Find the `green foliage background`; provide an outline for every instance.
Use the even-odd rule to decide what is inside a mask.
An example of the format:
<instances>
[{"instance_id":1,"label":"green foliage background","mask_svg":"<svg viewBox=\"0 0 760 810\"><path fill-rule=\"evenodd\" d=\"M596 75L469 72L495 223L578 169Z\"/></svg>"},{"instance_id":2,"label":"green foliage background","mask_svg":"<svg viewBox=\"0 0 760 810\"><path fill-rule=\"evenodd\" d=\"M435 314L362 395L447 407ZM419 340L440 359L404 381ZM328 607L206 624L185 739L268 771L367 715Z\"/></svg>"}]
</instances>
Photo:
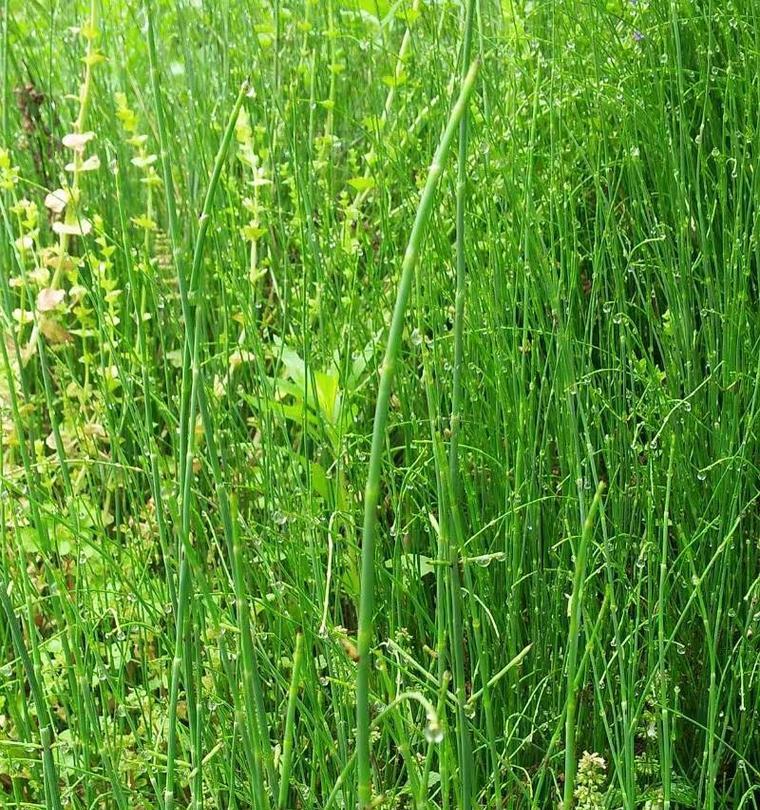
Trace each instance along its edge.
<instances>
[{"instance_id":1,"label":"green foliage background","mask_svg":"<svg viewBox=\"0 0 760 810\"><path fill-rule=\"evenodd\" d=\"M179 0L172 2L5 0L3 9L0 294L0 590L0 806L163 808L170 761L178 807L355 807L354 747L359 531L377 377L399 270L422 184L459 85L463 5L452 0L383 2ZM760 26L754 1L479 2L474 49L482 64L470 112L465 253L467 269L457 569L461 574L462 635L452 633L451 565L436 557L444 489L438 444L448 442L453 354L455 164L446 166L420 260L392 398L379 518L372 678L374 783L379 807L556 807L564 780L563 726L569 691L578 696L577 751L594 753L579 776L576 807L751 808L760 802L758 509ZM250 80L214 197L197 274L190 276L203 204L230 112L243 80ZM584 521L600 481L607 485L589 542L579 634L569 635L568 605ZM95 156L100 166L85 172L61 139L75 130L84 97L90 140L80 158ZM81 194L59 215L45 207L46 194L72 183L74 160ZM436 705L445 735L431 741L424 704L398 697L412 691ZM464 683L447 682L455 644L465 657ZM568 687L568 646L579 649L580 681ZM191 326L179 300L179 276L190 279ZM155 77L150 76L147 12L156 30ZM456 719L457 685L467 697L466 719ZM462 795L462 769L473 770L473 796ZM303 636L303 666L294 676L297 634ZM81 94L89 42L91 86ZM233 506L229 522L219 507L224 492ZM471 760L462 746L462 722L472 742Z\"/></svg>"}]
</instances>

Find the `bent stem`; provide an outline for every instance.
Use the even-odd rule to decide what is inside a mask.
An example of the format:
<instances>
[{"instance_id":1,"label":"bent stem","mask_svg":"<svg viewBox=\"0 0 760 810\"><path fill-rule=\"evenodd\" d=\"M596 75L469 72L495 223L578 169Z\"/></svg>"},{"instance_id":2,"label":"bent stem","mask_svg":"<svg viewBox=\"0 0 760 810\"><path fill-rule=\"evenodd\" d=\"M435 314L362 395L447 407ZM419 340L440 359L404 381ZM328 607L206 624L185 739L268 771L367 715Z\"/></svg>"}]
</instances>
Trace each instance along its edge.
<instances>
[{"instance_id":1,"label":"bent stem","mask_svg":"<svg viewBox=\"0 0 760 810\"><path fill-rule=\"evenodd\" d=\"M369 692L370 651L373 629L374 591L374 537L376 529L382 455L384 447L388 408L397 357L400 346L406 307L425 229L431 214L434 196L448 152L473 90L478 66L476 61L469 70L435 153L420 200L404 257L380 378L376 403L368 475L364 498L360 595L358 629L357 706L357 759L359 807L363 809L369 805L371 798Z\"/></svg>"}]
</instances>

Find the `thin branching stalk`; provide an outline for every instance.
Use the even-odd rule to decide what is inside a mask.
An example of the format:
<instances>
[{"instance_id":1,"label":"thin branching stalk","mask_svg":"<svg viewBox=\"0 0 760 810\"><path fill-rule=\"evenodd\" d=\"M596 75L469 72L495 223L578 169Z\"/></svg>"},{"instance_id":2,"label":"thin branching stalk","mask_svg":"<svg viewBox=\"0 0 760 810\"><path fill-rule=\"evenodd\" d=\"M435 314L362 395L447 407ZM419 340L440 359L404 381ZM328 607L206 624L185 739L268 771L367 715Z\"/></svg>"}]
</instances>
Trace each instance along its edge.
<instances>
[{"instance_id":1,"label":"thin branching stalk","mask_svg":"<svg viewBox=\"0 0 760 810\"><path fill-rule=\"evenodd\" d=\"M87 26L88 32L84 79L78 93L79 105L78 113L73 125L74 133L83 134L87 125L92 93L94 67L97 63L93 58L96 52L95 43L98 34L98 0L90 0L90 10ZM73 170L71 182L68 188L69 201L66 207L64 221L66 225L75 226L81 219L81 196L80 181L82 172L83 154L79 151L75 151L73 157ZM72 235L64 231L59 236L57 265L50 282L51 289L57 289L61 282ZM39 321L35 321L29 341L22 354L25 361L29 360L37 347L40 331Z\"/></svg>"}]
</instances>

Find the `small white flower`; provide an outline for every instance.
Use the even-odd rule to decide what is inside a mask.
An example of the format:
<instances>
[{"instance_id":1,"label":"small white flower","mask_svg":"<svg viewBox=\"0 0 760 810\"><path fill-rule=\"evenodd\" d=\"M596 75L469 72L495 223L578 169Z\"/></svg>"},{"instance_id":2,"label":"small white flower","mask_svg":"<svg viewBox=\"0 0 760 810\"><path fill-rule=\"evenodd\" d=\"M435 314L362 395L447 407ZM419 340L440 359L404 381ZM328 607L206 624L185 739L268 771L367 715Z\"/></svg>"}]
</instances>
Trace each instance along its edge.
<instances>
[{"instance_id":1,"label":"small white flower","mask_svg":"<svg viewBox=\"0 0 760 810\"><path fill-rule=\"evenodd\" d=\"M44 201L44 205L51 211L56 214L62 213L69 200L69 192L62 188L59 188L47 194Z\"/></svg>"},{"instance_id":2,"label":"small white flower","mask_svg":"<svg viewBox=\"0 0 760 810\"><path fill-rule=\"evenodd\" d=\"M32 323L34 320L34 313L30 311L21 309L16 307L12 312L12 317L20 324Z\"/></svg>"},{"instance_id":3,"label":"small white flower","mask_svg":"<svg viewBox=\"0 0 760 810\"><path fill-rule=\"evenodd\" d=\"M52 227L54 232L60 235L83 236L89 234L92 229L92 223L86 219L80 219L79 221L71 224L63 222L55 222Z\"/></svg>"},{"instance_id":4,"label":"small white flower","mask_svg":"<svg viewBox=\"0 0 760 810\"><path fill-rule=\"evenodd\" d=\"M46 267L40 267L38 266L31 270L27 275L28 279L34 284L40 287L43 287L47 285L49 281L50 273Z\"/></svg>"},{"instance_id":5,"label":"small white flower","mask_svg":"<svg viewBox=\"0 0 760 810\"><path fill-rule=\"evenodd\" d=\"M99 169L101 164L100 158L96 155L92 155L81 163L78 168L82 172L93 171ZM65 165L65 171L74 172L77 168L76 163L71 162Z\"/></svg>"},{"instance_id":6,"label":"small white flower","mask_svg":"<svg viewBox=\"0 0 760 810\"><path fill-rule=\"evenodd\" d=\"M233 371L244 362L251 362L255 359L253 354L246 350L237 349L229 356L229 366L231 371Z\"/></svg>"},{"instance_id":7,"label":"small white flower","mask_svg":"<svg viewBox=\"0 0 760 810\"><path fill-rule=\"evenodd\" d=\"M63 300L65 296L65 291L60 289L44 288L38 293L37 302L37 309L41 312L47 312L56 308Z\"/></svg>"},{"instance_id":8,"label":"small white flower","mask_svg":"<svg viewBox=\"0 0 760 810\"><path fill-rule=\"evenodd\" d=\"M131 159L131 163L138 168L146 168L155 163L157 159L157 155L152 154L147 156L138 156Z\"/></svg>"},{"instance_id":9,"label":"small white flower","mask_svg":"<svg viewBox=\"0 0 760 810\"><path fill-rule=\"evenodd\" d=\"M90 141L95 138L95 133L91 131L81 133L69 133L63 137L62 142L64 146L78 152L81 152L86 144Z\"/></svg>"}]
</instances>

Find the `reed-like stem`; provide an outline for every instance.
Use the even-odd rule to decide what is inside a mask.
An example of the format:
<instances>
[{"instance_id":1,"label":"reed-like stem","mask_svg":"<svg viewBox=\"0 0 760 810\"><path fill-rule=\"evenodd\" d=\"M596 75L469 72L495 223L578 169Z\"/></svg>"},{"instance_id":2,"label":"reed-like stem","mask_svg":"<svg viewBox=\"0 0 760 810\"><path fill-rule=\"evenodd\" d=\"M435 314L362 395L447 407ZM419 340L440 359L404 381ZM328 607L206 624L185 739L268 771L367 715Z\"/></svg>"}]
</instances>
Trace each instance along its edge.
<instances>
[{"instance_id":1,"label":"reed-like stem","mask_svg":"<svg viewBox=\"0 0 760 810\"><path fill-rule=\"evenodd\" d=\"M164 796L165 809L170 810L174 805L174 788L176 752L176 710L178 698L185 622L192 592L191 573L188 553L190 549L190 513L192 466L194 451L193 441L196 407L200 409L205 434L209 442L213 434L205 401L200 363L200 336L198 308L203 306L201 296L195 306L190 294L196 291L204 254L205 244L214 198L240 109L248 89L247 81L241 86L229 117L216 155L199 219L199 228L195 239L190 277L186 278L178 262L179 237L168 148L168 139L161 95L151 6L149 2L146 6L148 25L148 46L165 185L170 236L177 272L181 304L185 322L180 422L180 444L178 460L180 504L180 565L176 612L175 646L170 678L169 731L167 741L167 772ZM226 534L231 545L230 509L225 490L218 484Z\"/></svg>"},{"instance_id":2,"label":"reed-like stem","mask_svg":"<svg viewBox=\"0 0 760 810\"><path fill-rule=\"evenodd\" d=\"M279 810L286 810L288 803L290 776L293 759L293 742L295 722L295 713L303 659L303 636L300 632L296 637L296 646L293 661L293 666L288 696L288 701L282 749L282 762L278 803Z\"/></svg>"},{"instance_id":3,"label":"reed-like stem","mask_svg":"<svg viewBox=\"0 0 760 810\"><path fill-rule=\"evenodd\" d=\"M578 658L581 618L585 581L586 563L593 530L595 517L600 506L605 484L600 482L584 523L575 559L573 586L568 609L569 622L567 648L566 681L567 687L565 726L565 776L563 800L562 806L563 810L572 810L577 766L575 744L578 694L581 685L577 683Z\"/></svg>"},{"instance_id":4,"label":"reed-like stem","mask_svg":"<svg viewBox=\"0 0 760 810\"><path fill-rule=\"evenodd\" d=\"M460 490L459 469L459 444L462 402L462 379L466 270L465 243L465 222L469 115L466 107L459 123L456 195L456 281L454 327L454 355L448 464L449 514L444 517L452 530L461 526L459 507ZM458 756L461 781L460 807L465 810L472 806L473 769L471 744L465 708L466 696L465 690L463 612L459 566L461 553L459 531L448 531L449 538L455 537L457 541L450 547L449 591L452 608L452 656L454 661L455 691L457 695L457 722ZM470 61L474 26L474 0L468 0L465 13L462 50L462 78L463 82Z\"/></svg>"},{"instance_id":5,"label":"reed-like stem","mask_svg":"<svg viewBox=\"0 0 760 810\"><path fill-rule=\"evenodd\" d=\"M669 529L669 518L675 444L675 433L672 433L671 440L666 485L665 499L662 522L657 613L658 613L658 666L661 721L661 756L662 802L663 810L671 810L671 750L668 683L667 650L665 635L665 612L667 600L666 590L667 586Z\"/></svg>"},{"instance_id":6,"label":"reed-like stem","mask_svg":"<svg viewBox=\"0 0 760 810\"><path fill-rule=\"evenodd\" d=\"M373 630L374 596L374 548L383 451L385 447L385 431L396 362L400 346L407 303L426 227L430 217L435 193L448 152L474 87L478 62L470 67L433 158L422 192L404 257L380 378L376 403L368 475L364 497L364 515L362 539L361 585L358 626L357 707L357 758L359 807L363 809L371 802L371 793L369 691L370 655Z\"/></svg>"},{"instance_id":7,"label":"reed-like stem","mask_svg":"<svg viewBox=\"0 0 760 810\"><path fill-rule=\"evenodd\" d=\"M43 755L43 772L46 796L51 810L61 810L62 806L59 792L57 771L52 754L52 721L39 681L36 676L36 670L27 650L23 635L8 595L9 589L8 584L3 577L0 581L0 601L16 652L20 659L28 682L30 686L31 696L40 724L40 737Z\"/></svg>"}]
</instances>

